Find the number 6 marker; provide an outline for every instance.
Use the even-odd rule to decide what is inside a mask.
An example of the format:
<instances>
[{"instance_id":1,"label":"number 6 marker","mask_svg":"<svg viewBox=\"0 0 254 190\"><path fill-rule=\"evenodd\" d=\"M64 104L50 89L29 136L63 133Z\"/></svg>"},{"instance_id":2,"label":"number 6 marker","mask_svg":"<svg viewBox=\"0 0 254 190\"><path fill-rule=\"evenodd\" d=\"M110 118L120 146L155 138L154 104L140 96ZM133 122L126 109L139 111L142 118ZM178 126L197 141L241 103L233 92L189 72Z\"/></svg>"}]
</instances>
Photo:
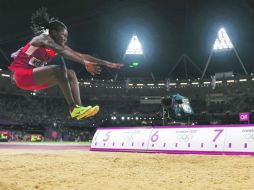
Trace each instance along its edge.
<instances>
[{"instance_id":1,"label":"number 6 marker","mask_svg":"<svg viewBox=\"0 0 254 190\"><path fill-rule=\"evenodd\" d=\"M151 137L151 141L154 142L156 142L159 138L158 132L160 131L156 131Z\"/></svg>"}]
</instances>

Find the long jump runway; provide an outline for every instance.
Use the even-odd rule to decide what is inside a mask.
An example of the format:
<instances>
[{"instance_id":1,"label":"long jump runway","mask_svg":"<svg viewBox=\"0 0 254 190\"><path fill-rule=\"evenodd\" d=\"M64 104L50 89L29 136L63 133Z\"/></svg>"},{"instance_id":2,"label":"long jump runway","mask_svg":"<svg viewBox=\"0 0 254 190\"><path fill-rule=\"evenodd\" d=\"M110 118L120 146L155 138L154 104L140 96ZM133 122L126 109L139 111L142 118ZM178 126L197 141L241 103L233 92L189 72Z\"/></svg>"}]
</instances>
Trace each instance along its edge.
<instances>
[{"instance_id":1,"label":"long jump runway","mask_svg":"<svg viewBox=\"0 0 254 190\"><path fill-rule=\"evenodd\" d=\"M50 150L54 151L61 150L72 150L89 151L90 149L90 145L80 144L70 144L52 143L10 143L2 142L4 143L0 143L0 149L15 149L32 150L46 150L46 151Z\"/></svg>"},{"instance_id":2,"label":"long jump runway","mask_svg":"<svg viewBox=\"0 0 254 190\"><path fill-rule=\"evenodd\" d=\"M0 143L0 190L48 190L81 190L85 189L90 190L186 190L252 190L254 186L254 157L231 156L189 155L153 154L147 153L93 152L89 151L89 144L27 143Z\"/></svg>"}]
</instances>

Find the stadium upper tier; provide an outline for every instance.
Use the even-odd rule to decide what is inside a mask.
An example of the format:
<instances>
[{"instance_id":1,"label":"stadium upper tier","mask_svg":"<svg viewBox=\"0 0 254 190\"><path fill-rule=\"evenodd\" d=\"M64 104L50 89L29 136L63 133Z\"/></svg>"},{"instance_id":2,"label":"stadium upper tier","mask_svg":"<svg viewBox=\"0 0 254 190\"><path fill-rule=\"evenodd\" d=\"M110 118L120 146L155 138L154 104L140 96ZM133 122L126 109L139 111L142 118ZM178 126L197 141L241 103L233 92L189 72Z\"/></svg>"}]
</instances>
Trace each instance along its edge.
<instances>
[{"instance_id":1,"label":"stadium upper tier","mask_svg":"<svg viewBox=\"0 0 254 190\"><path fill-rule=\"evenodd\" d=\"M192 99L200 99L205 100L209 96L217 93L221 93L226 96L232 96L238 93L243 93L254 94L254 76L243 76L235 77L221 79L215 81L204 79L205 80L196 79L180 80L176 79L160 81L153 81L138 79L129 79L125 81L104 80L90 79L80 79L79 81L81 93L82 98L94 100L104 100L129 99L138 100L142 97L147 97L147 98L155 96L160 97L168 95L177 93L182 94L187 97ZM0 75L0 93L21 94L44 96L53 97L63 97L63 96L59 88L55 87L39 92L24 91L17 88L14 82L11 78L10 73L3 73L3 71Z\"/></svg>"}]
</instances>

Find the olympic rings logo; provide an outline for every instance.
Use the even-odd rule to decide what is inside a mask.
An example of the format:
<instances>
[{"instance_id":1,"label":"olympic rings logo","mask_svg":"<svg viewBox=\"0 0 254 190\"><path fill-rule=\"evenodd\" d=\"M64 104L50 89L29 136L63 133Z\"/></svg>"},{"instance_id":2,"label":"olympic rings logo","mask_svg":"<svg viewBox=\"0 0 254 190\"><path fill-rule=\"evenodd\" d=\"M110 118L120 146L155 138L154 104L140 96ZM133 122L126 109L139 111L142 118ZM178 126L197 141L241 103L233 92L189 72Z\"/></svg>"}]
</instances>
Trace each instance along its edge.
<instances>
[{"instance_id":1,"label":"olympic rings logo","mask_svg":"<svg viewBox=\"0 0 254 190\"><path fill-rule=\"evenodd\" d=\"M254 141L254 133L252 134L245 134L245 139L247 139L249 141Z\"/></svg>"},{"instance_id":2,"label":"olympic rings logo","mask_svg":"<svg viewBox=\"0 0 254 190\"><path fill-rule=\"evenodd\" d=\"M128 141L132 141L136 139L136 135L129 135L125 137L124 140Z\"/></svg>"},{"instance_id":3,"label":"olympic rings logo","mask_svg":"<svg viewBox=\"0 0 254 190\"><path fill-rule=\"evenodd\" d=\"M189 142L193 137L193 135L191 134L185 134L181 135L178 135L177 138L180 142Z\"/></svg>"}]
</instances>

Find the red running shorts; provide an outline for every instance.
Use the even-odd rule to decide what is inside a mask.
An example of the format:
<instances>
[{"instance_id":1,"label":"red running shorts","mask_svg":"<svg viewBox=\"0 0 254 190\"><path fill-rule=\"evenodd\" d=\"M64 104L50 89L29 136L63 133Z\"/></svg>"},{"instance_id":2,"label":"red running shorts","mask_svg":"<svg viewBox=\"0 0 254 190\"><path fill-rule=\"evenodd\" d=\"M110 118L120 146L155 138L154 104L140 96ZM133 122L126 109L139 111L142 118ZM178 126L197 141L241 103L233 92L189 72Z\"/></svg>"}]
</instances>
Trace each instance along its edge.
<instances>
[{"instance_id":1,"label":"red running shorts","mask_svg":"<svg viewBox=\"0 0 254 190\"><path fill-rule=\"evenodd\" d=\"M49 87L47 83L39 84L41 85L35 84L35 83L33 79L33 69L21 68L17 68L19 69L15 69L14 74L14 79L16 83L16 85L20 88L24 90L33 90L31 91L37 90L41 90Z\"/></svg>"}]
</instances>

